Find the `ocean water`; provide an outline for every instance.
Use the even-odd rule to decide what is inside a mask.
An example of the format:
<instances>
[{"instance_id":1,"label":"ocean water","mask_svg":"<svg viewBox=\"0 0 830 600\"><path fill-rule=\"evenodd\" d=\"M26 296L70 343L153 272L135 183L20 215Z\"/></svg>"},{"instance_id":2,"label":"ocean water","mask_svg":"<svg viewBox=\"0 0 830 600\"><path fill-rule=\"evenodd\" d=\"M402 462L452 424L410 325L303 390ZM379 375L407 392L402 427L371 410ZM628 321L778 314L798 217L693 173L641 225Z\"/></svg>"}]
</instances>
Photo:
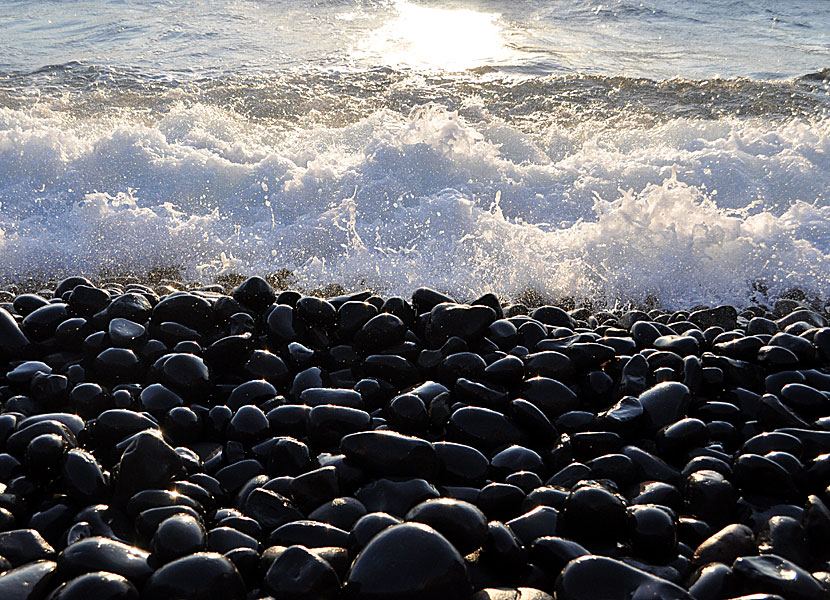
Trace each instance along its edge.
<instances>
[{"instance_id":1,"label":"ocean water","mask_svg":"<svg viewBox=\"0 0 830 600\"><path fill-rule=\"evenodd\" d=\"M284 0L250 1L0 0L0 281L178 268L183 278L207 282L222 274L266 274L288 269L295 284L308 290L335 281L346 288L405 294L424 284L466 299L490 290L507 300L531 290L547 299L574 297L613 303L654 299L668 307L698 304L768 302L795 288L822 300L830 298L830 6L826 1L512 0Z\"/></svg>"}]
</instances>

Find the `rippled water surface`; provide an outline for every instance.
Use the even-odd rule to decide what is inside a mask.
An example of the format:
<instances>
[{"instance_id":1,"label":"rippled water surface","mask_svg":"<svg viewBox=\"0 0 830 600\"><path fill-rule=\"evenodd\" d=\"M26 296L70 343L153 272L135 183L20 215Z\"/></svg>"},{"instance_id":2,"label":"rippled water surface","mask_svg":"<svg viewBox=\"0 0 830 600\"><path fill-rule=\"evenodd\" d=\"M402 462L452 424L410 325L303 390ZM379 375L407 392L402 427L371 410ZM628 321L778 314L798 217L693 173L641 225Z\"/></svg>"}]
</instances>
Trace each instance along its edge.
<instances>
[{"instance_id":1,"label":"rippled water surface","mask_svg":"<svg viewBox=\"0 0 830 600\"><path fill-rule=\"evenodd\" d=\"M830 13L825 2L495 2L326 1L284 2L0 2L0 279L178 268L184 277L207 280L224 273L292 271L298 285L312 287L333 281L395 294L426 284L465 298L489 289L508 299L530 288L551 299L567 295L600 297L612 302L655 296L667 305L762 300L796 287L826 299L830 294Z\"/></svg>"}]
</instances>

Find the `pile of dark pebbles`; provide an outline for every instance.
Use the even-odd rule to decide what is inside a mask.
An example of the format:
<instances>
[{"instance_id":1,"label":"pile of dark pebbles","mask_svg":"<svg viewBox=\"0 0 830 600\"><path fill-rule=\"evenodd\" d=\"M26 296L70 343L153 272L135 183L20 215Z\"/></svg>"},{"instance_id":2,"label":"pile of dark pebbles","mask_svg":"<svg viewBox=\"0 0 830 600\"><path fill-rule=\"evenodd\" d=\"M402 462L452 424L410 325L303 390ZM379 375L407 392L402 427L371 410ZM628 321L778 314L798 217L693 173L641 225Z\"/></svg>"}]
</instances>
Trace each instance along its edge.
<instances>
[{"instance_id":1,"label":"pile of dark pebbles","mask_svg":"<svg viewBox=\"0 0 830 600\"><path fill-rule=\"evenodd\" d=\"M263 278L250 278L229 293L216 284L188 292L137 285L100 284L76 276L39 295L0 293L0 596L4 600L330 600L334 599L647 600L828 600L830 594L830 330L825 316L788 299L771 308L698 307L691 311L597 311L503 305L490 293L467 306L428 288L417 289L410 300L359 293L326 299L273 290Z\"/></svg>"}]
</instances>

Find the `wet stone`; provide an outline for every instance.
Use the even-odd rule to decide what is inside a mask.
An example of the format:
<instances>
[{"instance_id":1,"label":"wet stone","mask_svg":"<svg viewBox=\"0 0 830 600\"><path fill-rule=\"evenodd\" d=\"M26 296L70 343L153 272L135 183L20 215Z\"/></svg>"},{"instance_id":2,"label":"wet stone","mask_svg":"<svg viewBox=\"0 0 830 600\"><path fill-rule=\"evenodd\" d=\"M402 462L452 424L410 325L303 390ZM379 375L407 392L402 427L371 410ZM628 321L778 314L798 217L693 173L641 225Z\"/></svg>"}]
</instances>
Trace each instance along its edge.
<instances>
[{"instance_id":1,"label":"wet stone","mask_svg":"<svg viewBox=\"0 0 830 600\"><path fill-rule=\"evenodd\" d=\"M348 532L328 524L310 520L301 519L283 525L274 530L268 537L268 545L279 545L283 546L300 545L310 548L337 547L347 548L348 542Z\"/></svg>"},{"instance_id":2,"label":"wet stone","mask_svg":"<svg viewBox=\"0 0 830 600\"><path fill-rule=\"evenodd\" d=\"M754 535L752 530L745 525L733 524L722 529L701 543L695 551L693 560L696 565L701 566L716 562L727 563L731 564L738 557L756 553Z\"/></svg>"},{"instance_id":3,"label":"wet stone","mask_svg":"<svg viewBox=\"0 0 830 600\"><path fill-rule=\"evenodd\" d=\"M734 572L743 582L745 587L752 592L758 591L779 594L789 600L819 600L827 597L827 591L811 574L795 564L785 559L775 555L764 555L760 556L746 556L737 559L732 566Z\"/></svg>"},{"instance_id":4,"label":"wet stone","mask_svg":"<svg viewBox=\"0 0 830 600\"><path fill-rule=\"evenodd\" d=\"M682 588L666 580L656 577L636 568L611 558L596 556L586 556L574 560L565 567L556 583L556 598L563 600L596 600L614 598L640 598L652 600L690 600L691 596Z\"/></svg>"},{"instance_id":5,"label":"wet stone","mask_svg":"<svg viewBox=\"0 0 830 600\"><path fill-rule=\"evenodd\" d=\"M472 592L463 560L458 552L444 537L426 525L407 523L388 528L371 540L354 562L345 581L344 594L346 598L399 599L432 598L439 600L465 597ZM391 568L396 570L397 577L388 577ZM403 564L408 565L404 571L396 567Z\"/></svg>"},{"instance_id":6,"label":"wet stone","mask_svg":"<svg viewBox=\"0 0 830 600\"><path fill-rule=\"evenodd\" d=\"M221 598L225 600L243 600L246 596L244 583L234 564L228 558L216 553L195 553L168 563L154 572L144 588L143 594L155 600L193 600L207 598Z\"/></svg>"},{"instance_id":7,"label":"wet stone","mask_svg":"<svg viewBox=\"0 0 830 600\"><path fill-rule=\"evenodd\" d=\"M387 479L383 478L372 482L362 487L355 492L354 497L362 503L369 512L384 512L397 517L402 517L415 505L426 500L440 497L437 489L424 480L415 478L409 479Z\"/></svg>"},{"instance_id":8,"label":"wet stone","mask_svg":"<svg viewBox=\"0 0 830 600\"><path fill-rule=\"evenodd\" d=\"M273 288L263 279L259 277L251 277L237 287L231 292L231 296L241 304L246 306L256 312L261 312L267 307L273 303L276 298Z\"/></svg>"},{"instance_id":9,"label":"wet stone","mask_svg":"<svg viewBox=\"0 0 830 600\"><path fill-rule=\"evenodd\" d=\"M340 590L340 581L337 574L328 562L303 546L295 545L287 548L280 554L268 569L263 580L264 588L276 597L297 600L307 599L332 600L338 597Z\"/></svg>"},{"instance_id":10,"label":"wet stone","mask_svg":"<svg viewBox=\"0 0 830 600\"><path fill-rule=\"evenodd\" d=\"M57 560L59 573L65 578L73 577L85 573L97 571L104 571L117 574L137 583L141 583L149 577L153 571L148 562L148 553L138 548L110 539L102 537L91 537L80 540L69 546L60 553Z\"/></svg>"},{"instance_id":11,"label":"wet stone","mask_svg":"<svg viewBox=\"0 0 830 600\"><path fill-rule=\"evenodd\" d=\"M462 556L466 555L480 548L485 540L487 529L487 520L484 514L475 506L467 502L451 499L437 499L426 501L412 508L405 516L406 521L423 523L430 526L445 537L458 551Z\"/></svg>"},{"instance_id":12,"label":"wet stone","mask_svg":"<svg viewBox=\"0 0 830 600\"><path fill-rule=\"evenodd\" d=\"M8 560L13 568L40 560L52 560L55 556L55 552L51 545L43 539L39 532L33 529L19 529L10 531L0 532L0 555Z\"/></svg>"},{"instance_id":13,"label":"wet stone","mask_svg":"<svg viewBox=\"0 0 830 600\"><path fill-rule=\"evenodd\" d=\"M0 597L9 600L39 600L47 594L55 577L56 562L44 560L31 563L0 573Z\"/></svg>"},{"instance_id":14,"label":"wet stone","mask_svg":"<svg viewBox=\"0 0 830 600\"><path fill-rule=\"evenodd\" d=\"M351 434L342 438L340 448L349 459L362 468L381 475L398 475L420 477L428 479L435 475L439 467L438 457L432 445L419 438L406 436L390 431L368 431Z\"/></svg>"},{"instance_id":15,"label":"wet stone","mask_svg":"<svg viewBox=\"0 0 830 600\"><path fill-rule=\"evenodd\" d=\"M82 575L63 583L49 596L48 600L88 600L92 598L99 600L138 600L139 596L138 590L128 579L116 574L104 572L94 572Z\"/></svg>"},{"instance_id":16,"label":"wet stone","mask_svg":"<svg viewBox=\"0 0 830 600\"><path fill-rule=\"evenodd\" d=\"M207 541L206 534L203 524L191 515L179 514L170 517L161 522L153 535L150 546L152 554L152 560L157 561L163 564L179 558L205 550Z\"/></svg>"},{"instance_id":17,"label":"wet stone","mask_svg":"<svg viewBox=\"0 0 830 600\"><path fill-rule=\"evenodd\" d=\"M553 536L557 535L559 513L556 509L546 506L540 506L526 513L506 522L506 524L524 546L530 546L537 538L545 536Z\"/></svg>"}]
</instances>

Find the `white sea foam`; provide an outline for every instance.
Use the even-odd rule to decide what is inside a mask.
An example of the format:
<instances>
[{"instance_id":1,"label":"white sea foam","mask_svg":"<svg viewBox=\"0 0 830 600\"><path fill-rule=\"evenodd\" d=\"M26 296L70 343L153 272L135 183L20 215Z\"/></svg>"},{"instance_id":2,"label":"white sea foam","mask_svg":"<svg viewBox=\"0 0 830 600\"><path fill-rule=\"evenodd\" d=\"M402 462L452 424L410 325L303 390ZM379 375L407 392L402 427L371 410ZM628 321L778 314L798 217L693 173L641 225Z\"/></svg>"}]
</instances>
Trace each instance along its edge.
<instances>
[{"instance_id":1,"label":"white sea foam","mask_svg":"<svg viewBox=\"0 0 830 600\"><path fill-rule=\"evenodd\" d=\"M565 125L549 120L521 128L470 104L463 117L437 104L420 105L407 114L382 108L343 126L304 126L286 130L192 101L155 116L124 111L115 116L82 118L42 106L0 110L0 280L32 276L176 266L188 277L207 280L222 272L269 273L287 267L307 289L328 282L403 294L427 284L466 299L488 289L508 299L531 287L546 296L601 296L609 301L641 299L651 294L668 306L718 301L748 303L760 281L773 297L795 286L827 299L830 290L830 121L771 118L669 119L651 125L594 120Z\"/></svg>"}]
</instances>

